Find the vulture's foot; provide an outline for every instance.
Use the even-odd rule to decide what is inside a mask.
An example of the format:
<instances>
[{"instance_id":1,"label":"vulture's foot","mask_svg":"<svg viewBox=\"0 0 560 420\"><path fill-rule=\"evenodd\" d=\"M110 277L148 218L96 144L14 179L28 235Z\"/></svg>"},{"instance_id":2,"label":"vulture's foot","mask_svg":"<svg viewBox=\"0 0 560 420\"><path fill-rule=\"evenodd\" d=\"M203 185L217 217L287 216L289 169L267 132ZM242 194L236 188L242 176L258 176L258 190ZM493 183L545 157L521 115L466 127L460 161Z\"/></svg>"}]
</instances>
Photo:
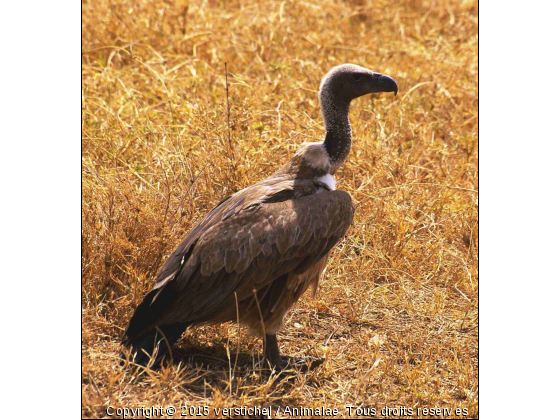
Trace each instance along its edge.
<instances>
[{"instance_id":1,"label":"vulture's foot","mask_svg":"<svg viewBox=\"0 0 560 420\"><path fill-rule=\"evenodd\" d=\"M271 367L279 371L290 370L290 369L297 370L301 372L306 372L314 369L321 365L324 361L324 359L308 356L300 358L296 358L287 356L280 356L276 335L274 334L266 334L264 340L265 356L267 361Z\"/></svg>"},{"instance_id":2,"label":"vulture's foot","mask_svg":"<svg viewBox=\"0 0 560 420\"><path fill-rule=\"evenodd\" d=\"M279 361L278 359L274 364L271 363L274 368L279 371L296 370L300 372L306 372L311 371L323 364L324 359L311 356L299 357L281 356Z\"/></svg>"}]
</instances>

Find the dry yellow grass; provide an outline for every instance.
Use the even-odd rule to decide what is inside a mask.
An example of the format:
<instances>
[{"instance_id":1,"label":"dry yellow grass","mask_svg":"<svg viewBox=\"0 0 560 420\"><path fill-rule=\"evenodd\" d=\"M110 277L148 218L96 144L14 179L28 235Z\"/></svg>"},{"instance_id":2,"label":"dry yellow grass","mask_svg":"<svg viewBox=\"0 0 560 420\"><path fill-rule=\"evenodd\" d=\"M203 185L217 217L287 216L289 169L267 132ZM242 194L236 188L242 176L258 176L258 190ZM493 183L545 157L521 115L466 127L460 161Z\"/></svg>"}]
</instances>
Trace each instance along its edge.
<instances>
[{"instance_id":1,"label":"dry yellow grass","mask_svg":"<svg viewBox=\"0 0 560 420\"><path fill-rule=\"evenodd\" d=\"M470 417L478 417L478 233L477 200L478 164L477 5L475 1L226 1L151 1L85 0L83 4L82 107L83 182L82 241L82 416L107 417L107 406L132 408L174 405L180 419L182 406L235 407L329 407L347 415L346 406L375 408L379 417L384 406L414 408L414 417L442 417L435 414L418 415L417 408L466 408ZM256 369L261 341L233 324L189 330L177 344L173 364L143 375L117 365L121 334L134 309L151 286L161 264L182 238L220 199L269 175L305 141L318 141L324 136L316 90L322 77L333 66L350 61L391 76L399 82L400 94L357 99L350 108L355 140L349 159L337 175L338 187L351 193L357 206L354 222L345 239L334 250L315 301L307 293L289 314L279 337L282 353L294 356L308 354L326 358L325 363L313 372L276 377ZM231 145L227 131L224 61L230 70ZM234 370L237 348L241 354Z\"/></svg>"}]
</instances>

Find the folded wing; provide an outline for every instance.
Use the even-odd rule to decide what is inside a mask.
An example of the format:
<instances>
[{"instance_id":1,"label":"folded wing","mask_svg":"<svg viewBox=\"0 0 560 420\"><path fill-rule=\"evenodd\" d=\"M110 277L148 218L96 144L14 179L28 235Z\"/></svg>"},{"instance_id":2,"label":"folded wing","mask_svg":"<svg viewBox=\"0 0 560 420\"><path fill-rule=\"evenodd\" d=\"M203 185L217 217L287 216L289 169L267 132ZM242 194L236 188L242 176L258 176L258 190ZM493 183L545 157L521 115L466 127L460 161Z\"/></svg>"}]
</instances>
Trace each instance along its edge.
<instances>
[{"instance_id":1,"label":"folded wing","mask_svg":"<svg viewBox=\"0 0 560 420\"><path fill-rule=\"evenodd\" d=\"M239 192L218 205L185 239L167 260L159 274L154 288L137 309L125 333L125 342L155 327L179 322L197 324L209 322L240 301L247 299L268 287L276 280L292 272L299 274L303 273L323 258L344 235L352 221L354 209L350 195L342 191L329 191L327 187L312 180L298 181L289 180L268 185L264 183Z\"/></svg>"}]
</instances>

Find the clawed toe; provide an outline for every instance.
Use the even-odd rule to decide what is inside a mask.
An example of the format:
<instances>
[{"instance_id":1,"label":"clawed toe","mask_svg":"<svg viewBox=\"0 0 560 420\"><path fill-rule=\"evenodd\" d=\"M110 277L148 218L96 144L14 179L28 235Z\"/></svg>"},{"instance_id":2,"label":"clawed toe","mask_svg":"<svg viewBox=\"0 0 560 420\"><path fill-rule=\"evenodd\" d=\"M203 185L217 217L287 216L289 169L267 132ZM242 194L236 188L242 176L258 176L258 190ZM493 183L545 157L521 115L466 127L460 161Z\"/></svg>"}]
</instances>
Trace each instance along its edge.
<instances>
[{"instance_id":1,"label":"clawed toe","mask_svg":"<svg viewBox=\"0 0 560 420\"><path fill-rule=\"evenodd\" d=\"M274 334L266 334L264 340L264 353L268 366L276 371L280 371L296 370L300 372L306 372L314 369L321 365L324 361L323 359L312 356L308 356L301 358L296 358L285 356L281 356L279 350L276 335Z\"/></svg>"},{"instance_id":2,"label":"clawed toe","mask_svg":"<svg viewBox=\"0 0 560 420\"><path fill-rule=\"evenodd\" d=\"M270 363L271 367L278 371L282 371L295 370L301 372L307 372L315 369L323 363L325 359L314 357L315 356L298 357L298 358L286 356L282 356L274 363Z\"/></svg>"}]
</instances>

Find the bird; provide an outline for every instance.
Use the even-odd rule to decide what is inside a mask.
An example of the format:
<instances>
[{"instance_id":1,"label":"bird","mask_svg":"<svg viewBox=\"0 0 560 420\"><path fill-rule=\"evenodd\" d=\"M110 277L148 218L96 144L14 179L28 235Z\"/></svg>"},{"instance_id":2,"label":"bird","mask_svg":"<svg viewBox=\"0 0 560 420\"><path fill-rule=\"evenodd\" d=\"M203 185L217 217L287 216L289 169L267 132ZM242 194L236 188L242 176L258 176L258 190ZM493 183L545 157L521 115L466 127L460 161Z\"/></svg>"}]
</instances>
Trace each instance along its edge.
<instances>
[{"instance_id":1,"label":"bird","mask_svg":"<svg viewBox=\"0 0 560 420\"><path fill-rule=\"evenodd\" d=\"M314 296L332 248L343 238L352 222L355 208L350 193L336 189L335 174L348 157L352 143L352 129L348 118L351 100L371 93L399 91L395 79L354 64L343 64L332 68L320 82L319 100L325 127L325 140L303 144L291 159L266 179L235 193L222 201L199 223L191 230L163 264L153 286L133 313L122 339L124 349L121 358L142 366L158 366L170 352L173 345L188 327L234 322L244 324L263 338L263 353L271 368L282 370L295 363L295 359L280 354L277 338L287 312L310 287Z\"/></svg>"}]
</instances>

